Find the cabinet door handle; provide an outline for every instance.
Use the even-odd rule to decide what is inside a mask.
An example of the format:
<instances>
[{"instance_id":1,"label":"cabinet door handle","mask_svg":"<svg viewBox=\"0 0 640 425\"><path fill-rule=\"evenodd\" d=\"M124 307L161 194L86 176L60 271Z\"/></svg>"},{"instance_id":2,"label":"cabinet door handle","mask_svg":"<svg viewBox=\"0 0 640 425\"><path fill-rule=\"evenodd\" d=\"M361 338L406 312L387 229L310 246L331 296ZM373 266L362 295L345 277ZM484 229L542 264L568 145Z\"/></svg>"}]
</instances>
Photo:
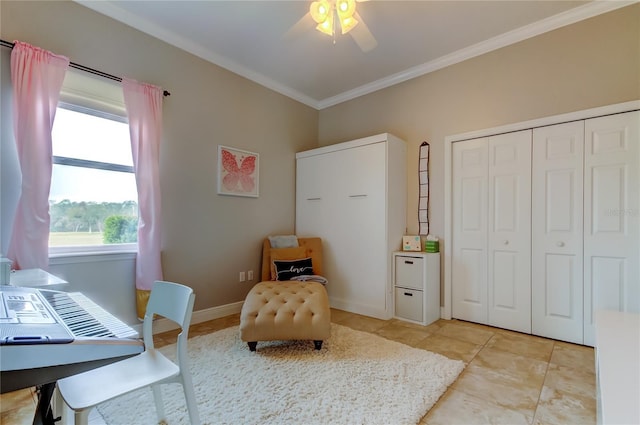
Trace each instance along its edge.
<instances>
[{"instance_id":1,"label":"cabinet door handle","mask_svg":"<svg viewBox=\"0 0 640 425\"><path fill-rule=\"evenodd\" d=\"M307 200L312 201L317 200L321 200L321 199L320 197L317 197L313 198L307 198Z\"/></svg>"},{"instance_id":2,"label":"cabinet door handle","mask_svg":"<svg viewBox=\"0 0 640 425\"><path fill-rule=\"evenodd\" d=\"M410 293L405 292L404 295L409 296L414 296L412 295L414 294Z\"/></svg>"},{"instance_id":3,"label":"cabinet door handle","mask_svg":"<svg viewBox=\"0 0 640 425\"><path fill-rule=\"evenodd\" d=\"M349 195L349 198L360 198L367 197L367 194L358 194L354 195Z\"/></svg>"},{"instance_id":4,"label":"cabinet door handle","mask_svg":"<svg viewBox=\"0 0 640 425\"><path fill-rule=\"evenodd\" d=\"M405 260L404 263L407 264L414 264L414 263L413 261Z\"/></svg>"},{"instance_id":5,"label":"cabinet door handle","mask_svg":"<svg viewBox=\"0 0 640 425\"><path fill-rule=\"evenodd\" d=\"M559 247L563 247L565 245L564 242L560 241L555 244Z\"/></svg>"}]
</instances>

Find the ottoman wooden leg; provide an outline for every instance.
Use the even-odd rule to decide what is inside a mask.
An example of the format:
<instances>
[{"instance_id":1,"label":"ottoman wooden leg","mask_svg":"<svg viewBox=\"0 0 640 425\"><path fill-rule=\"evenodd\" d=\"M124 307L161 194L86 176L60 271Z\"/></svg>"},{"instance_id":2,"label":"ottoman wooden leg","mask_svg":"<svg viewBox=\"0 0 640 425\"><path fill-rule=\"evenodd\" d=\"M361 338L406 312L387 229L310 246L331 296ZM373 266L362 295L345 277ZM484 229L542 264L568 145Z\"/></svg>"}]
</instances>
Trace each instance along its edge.
<instances>
[{"instance_id":1,"label":"ottoman wooden leg","mask_svg":"<svg viewBox=\"0 0 640 425\"><path fill-rule=\"evenodd\" d=\"M323 342L322 340L314 340L314 345L316 350L320 350L322 346Z\"/></svg>"},{"instance_id":2,"label":"ottoman wooden leg","mask_svg":"<svg viewBox=\"0 0 640 425\"><path fill-rule=\"evenodd\" d=\"M254 352L256 351L257 341L251 341L253 342L248 342L248 344L250 351Z\"/></svg>"}]
</instances>

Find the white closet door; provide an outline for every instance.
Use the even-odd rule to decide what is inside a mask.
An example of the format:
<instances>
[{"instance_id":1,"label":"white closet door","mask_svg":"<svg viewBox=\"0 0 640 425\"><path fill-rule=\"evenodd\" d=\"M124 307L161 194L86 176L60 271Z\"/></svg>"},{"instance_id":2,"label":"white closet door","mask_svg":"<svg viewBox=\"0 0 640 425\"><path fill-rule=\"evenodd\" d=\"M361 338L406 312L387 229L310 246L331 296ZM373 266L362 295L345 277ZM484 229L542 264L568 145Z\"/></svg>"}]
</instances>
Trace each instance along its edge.
<instances>
[{"instance_id":1,"label":"white closet door","mask_svg":"<svg viewBox=\"0 0 640 425\"><path fill-rule=\"evenodd\" d=\"M488 178L488 254L487 287L488 324L527 333L531 333L531 146L531 130L517 132L489 137Z\"/></svg>"},{"instance_id":2,"label":"white closet door","mask_svg":"<svg viewBox=\"0 0 640 425\"><path fill-rule=\"evenodd\" d=\"M323 274L328 278L335 276L339 268L336 263L336 257L340 254L335 252L336 238L340 236L340 231L336 226L336 221L341 219L340 211L335 207L337 196L333 188L339 181L341 169L338 152L329 153L297 159L296 204L296 235L303 237L321 237L323 241ZM327 289L331 296L331 286Z\"/></svg>"},{"instance_id":3,"label":"white closet door","mask_svg":"<svg viewBox=\"0 0 640 425\"><path fill-rule=\"evenodd\" d=\"M452 210L453 217L452 250L452 314L454 318L486 324L488 320L487 299L487 213L488 191L487 187L488 177L488 138L484 138L453 143L453 158L452 177L453 187Z\"/></svg>"},{"instance_id":4,"label":"white closet door","mask_svg":"<svg viewBox=\"0 0 640 425\"><path fill-rule=\"evenodd\" d=\"M338 197L336 204L338 215L335 220L336 236L334 249L338 266L336 271L339 281L329 287L335 286L335 291L331 295L338 299L351 300L351 311L380 318L387 319L387 268L390 257L386 248L386 199L385 195L386 171L386 143L376 143L342 151L340 160L342 180L336 190Z\"/></svg>"},{"instance_id":5,"label":"white closet door","mask_svg":"<svg viewBox=\"0 0 640 425\"><path fill-rule=\"evenodd\" d=\"M584 122L579 121L534 129L533 136L532 206L532 303L532 334L583 344L583 168Z\"/></svg>"},{"instance_id":6,"label":"white closet door","mask_svg":"<svg viewBox=\"0 0 640 425\"><path fill-rule=\"evenodd\" d=\"M323 235L330 226L332 215L330 206L332 202L331 183L327 180L338 171L334 169L329 155L318 155L309 157L299 158L296 163L296 232L301 236L316 236ZM327 179L319 179L318 176L324 174L328 175Z\"/></svg>"},{"instance_id":7,"label":"white closet door","mask_svg":"<svg viewBox=\"0 0 640 425\"><path fill-rule=\"evenodd\" d=\"M585 124L585 174L584 269L585 297L584 344L594 345L594 313L600 309L640 312L640 282L639 265L640 213L639 176L640 112L632 112L587 120Z\"/></svg>"}]
</instances>

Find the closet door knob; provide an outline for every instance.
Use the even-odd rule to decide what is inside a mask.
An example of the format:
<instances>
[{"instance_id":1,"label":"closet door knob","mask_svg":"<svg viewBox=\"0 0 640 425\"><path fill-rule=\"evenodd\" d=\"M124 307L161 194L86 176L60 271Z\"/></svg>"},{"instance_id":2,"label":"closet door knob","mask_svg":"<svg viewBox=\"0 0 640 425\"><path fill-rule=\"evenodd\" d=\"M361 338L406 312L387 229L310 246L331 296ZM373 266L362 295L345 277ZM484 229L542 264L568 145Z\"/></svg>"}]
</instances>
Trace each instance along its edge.
<instances>
[{"instance_id":1,"label":"closet door knob","mask_svg":"<svg viewBox=\"0 0 640 425\"><path fill-rule=\"evenodd\" d=\"M559 247L563 247L565 244L564 242L560 241L555 244Z\"/></svg>"},{"instance_id":2,"label":"closet door knob","mask_svg":"<svg viewBox=\"0 0 640 425\"><path fill-rule=\"evenodd\" d=\"M504 240L503 243L504 245L508 245L509 244L509 240Z\"/></svg>"}]
</instances>

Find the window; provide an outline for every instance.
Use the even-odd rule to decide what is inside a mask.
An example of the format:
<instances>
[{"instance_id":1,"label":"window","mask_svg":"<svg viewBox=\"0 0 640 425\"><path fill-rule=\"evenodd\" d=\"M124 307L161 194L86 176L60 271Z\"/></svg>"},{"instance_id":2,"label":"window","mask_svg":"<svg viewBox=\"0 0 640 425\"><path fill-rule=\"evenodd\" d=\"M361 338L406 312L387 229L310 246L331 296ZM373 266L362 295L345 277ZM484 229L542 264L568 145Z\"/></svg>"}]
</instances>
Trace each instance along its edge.
<instances>
[{"instance_id":1,"label":"window","mask_svg":"<svg viewBox=\"0 0 640 425\"><path fill-rule=\"evenodd\" d=\"M138 211L136 186L127 120L118 109L116 114L104 105L104 98L97 96L82 96L78 90L73 90L73 96L69 95L70 90L66 78L57 110L52 135L53 171L49 199L49 209L51 218L49 244L50 252L87 251L119 249L130 247L137 242L137 229ZM113 90L122 90L118 84Z\"/></svg>"}]
</instances>

